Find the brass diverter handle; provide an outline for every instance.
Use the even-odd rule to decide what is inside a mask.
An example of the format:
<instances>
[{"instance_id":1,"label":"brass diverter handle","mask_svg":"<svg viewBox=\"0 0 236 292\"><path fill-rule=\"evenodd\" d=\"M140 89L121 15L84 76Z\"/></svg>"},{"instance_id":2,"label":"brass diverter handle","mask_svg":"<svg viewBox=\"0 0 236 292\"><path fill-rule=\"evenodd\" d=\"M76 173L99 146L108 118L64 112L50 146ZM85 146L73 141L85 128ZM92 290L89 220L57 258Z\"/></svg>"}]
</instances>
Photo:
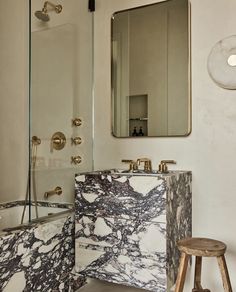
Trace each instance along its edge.
<instances>
[{"instance_id":1,"label":"brass diverter handle","mask_svg":"<svg viewBox=\"0 0 236 292\"><path fill-rule=\"evenodd\" d=\"M129 170L130 172L137 171L138 170L138 166L136 161L132 160L129 160L123 159L122 162L125 163L129 164Z\"/></svg>"},{"instance_id":2,"label":"brass diverter handle","mask_svg":"<svg viewBox=\"0 0 236 292\"><path fill-rule=\"evenodd\" d=\"M71 159L71 163L77 165L81 163L82 161L82 160L81 156L72 156Z\"/></svg>"},{"instance_id":3,"label":"brass diverter handle","mask_svg":"<svg viewBox=\"0 0 236 292\"><path fill-rule=\"evenodd\" d=\"M176 164L176 161L172 160L162 160L159 165L159 172L162 173L168 173L168 168L167 164Z\"/></svg>"},{"instance_id":4,"label":"brass diverter handle","mask_svg":"<svg viewBox=\"0 0 236 292\"><path fill-rule=\"evenodd\" d=\"M51 139L51 143L52 149L59 150L60 150L64 148L66 143L66 139L65 135L61 132L58 132L54 133Z\"/></svg>"},{"instance_id":5,"label":"brass diverter handle","mask_svg":"<svg viewBox=\"0 0 236 292\"><path fill-rule=\"evenodd\" d=\"M74 145L80 145L82 143L82 139L79 137L75 137L73 138L72 136L71 140L71 144Z\"/></svg>"},{"instance_id":6,"label":"brass diverter handle","mask_svg":"<svg viewBox=\"0 0 236 292\"><path fill-rule=\"evenodd\" d=\"M54 189L55 190L49 191L44 193L44 198L46 198L46 199L51 196L54 195L61 195L62 193L62 188L58 186Z\"/></svg>"},{"instance_id":7,"label":"brass diverter handle","mask_svg":"<svg viewBox=\"0 0 236 292\"><path fill-rule=\"evenodd\" d=\"M144 171L146 172L150 172L152 171L152 167L151 160L147 158L140 158L137 160L137 164L140 165L142 163L144 163Z\"/></svg>"},{"instance_id":8,"label":"brass diverter handle","mask_svg":"<svg viewBox=\"0 0 236 292\"><path fill-rule=\"evenodd\" d=\"M81 125L82 124L82 120L79 118L76 118L72 119L72 125L77 127Z\"/></svg>"}]
</instances>

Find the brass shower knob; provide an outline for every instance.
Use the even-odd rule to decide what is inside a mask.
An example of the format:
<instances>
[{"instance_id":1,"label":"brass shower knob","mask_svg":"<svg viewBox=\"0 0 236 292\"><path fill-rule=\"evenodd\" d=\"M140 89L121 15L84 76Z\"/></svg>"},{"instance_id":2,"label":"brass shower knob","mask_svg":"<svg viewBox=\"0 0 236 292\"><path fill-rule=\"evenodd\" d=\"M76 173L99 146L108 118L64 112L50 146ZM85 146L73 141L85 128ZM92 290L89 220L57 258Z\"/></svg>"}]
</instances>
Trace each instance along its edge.
<instances>
[{"instance_id":1,"label":"brass shower knob","mask_svg":"<svg viewBox=\"0 0 236 292\"><path fill-rule=\"evenodd\" d=\"M79 118L74 118L76 119L72 119L72 125L77 127L81 125L82 124L82 120Z\"/></svg>"},{"instance_id":2,"label":"brass shower knob","mask_svg":"<svg viewBox=\"0 0 236 292\"><path fill-rule=\"evenodd\" d=\"M82 161L82 160L81 156L72 156L71 159L71 163L77 165L81 163Z\"/></svg>"},{"instance_id":3,"label":"brass shower knob","mask_svg":"<svg viewBox=\"0 0 236 292\"><path fill-rule=\"evenodd\" d=\"M71 141L72 145L78 145L82 143L82 139L79 137L75 137L73 138L72 136Z\"/></svg>"}]
</instances>

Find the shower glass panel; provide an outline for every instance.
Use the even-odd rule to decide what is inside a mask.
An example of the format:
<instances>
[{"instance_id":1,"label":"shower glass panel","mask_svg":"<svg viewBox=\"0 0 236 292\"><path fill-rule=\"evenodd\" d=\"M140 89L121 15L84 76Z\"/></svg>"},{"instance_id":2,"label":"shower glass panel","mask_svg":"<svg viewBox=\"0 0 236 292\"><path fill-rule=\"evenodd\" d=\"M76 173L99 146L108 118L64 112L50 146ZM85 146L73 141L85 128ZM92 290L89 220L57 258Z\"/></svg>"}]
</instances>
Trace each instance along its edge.
<instances>
[{"instance_id":1,"label":"shower glass panel","mask_svg":"<svg viewBox=\"0 0 236 292\"><path fill-rule=\"evenodd\" d=\"M92 14L88 10L88 0L79 1L75 0L60 1L54 5L62 5L62 10L58 13L52 9L48 10L48 15L39 19L35 15L45 6L43 1L31 0L31 57L30 61L31 77L30 116L31 164L30 176L31 220L50 215L42 213L40 206L56 205L58 213L74 203L74 177L75 173L92 170L93 159L92 154L92 79L92 39L93 35L92 26Z\"/></svg>"}]
</instances>

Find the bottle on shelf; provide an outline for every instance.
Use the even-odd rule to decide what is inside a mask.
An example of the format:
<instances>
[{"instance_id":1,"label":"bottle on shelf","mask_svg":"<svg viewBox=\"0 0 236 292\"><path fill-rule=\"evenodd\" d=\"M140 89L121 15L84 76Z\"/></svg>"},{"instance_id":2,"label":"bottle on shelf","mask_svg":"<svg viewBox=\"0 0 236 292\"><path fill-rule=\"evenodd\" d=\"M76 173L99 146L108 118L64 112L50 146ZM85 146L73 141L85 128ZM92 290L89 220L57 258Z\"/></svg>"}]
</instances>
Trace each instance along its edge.
<instances>
[{"instance_id":1,"label":"bottle on shelf","mask_svg":"<svg viewBox=\"0 0 236 292\"><path fill-rule=\"evenodd\" d=\"M144 135L141 125L139 131L138 136L144 136Z\"/></svg>"},{"instance_id":2,"label":"bottle on shelf","mask_svg":"<svg viewBox=\"0 0 236 292\"><path fill-rule=\"evenodd\" d=\"M135 126L133 130L132 136L138 136L137 130Z\"/></svg>"}]
</instances>

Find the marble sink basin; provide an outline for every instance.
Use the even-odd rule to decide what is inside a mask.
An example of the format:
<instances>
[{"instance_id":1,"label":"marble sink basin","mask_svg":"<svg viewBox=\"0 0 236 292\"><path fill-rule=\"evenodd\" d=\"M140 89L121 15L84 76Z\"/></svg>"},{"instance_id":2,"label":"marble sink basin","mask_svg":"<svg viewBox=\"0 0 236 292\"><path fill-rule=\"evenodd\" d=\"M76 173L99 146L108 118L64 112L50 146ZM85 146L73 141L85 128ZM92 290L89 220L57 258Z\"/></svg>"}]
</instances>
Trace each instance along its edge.
<instances>
[{"instance_id":1,"label":"marble sink basin","mask_svg":"<svg viewBox=\"0 0 236 292\"><path fill-rule=\"evenodd\" d=\"M151 172L146 172L143 170L139 170L131 172L126 169L117 169L113 168L115 169L101 170L90 172L89 173L93 175L127 175L132 176L130 175L145 176L160 176L160 177L164 176L168 176L176 174L185 173L186 173L186 171L178 170L170 170L166 173L161 173L156 170L154 170ZM89 174L87 173L86 173L84 174Z\"/></svg>"}]
</instances>

